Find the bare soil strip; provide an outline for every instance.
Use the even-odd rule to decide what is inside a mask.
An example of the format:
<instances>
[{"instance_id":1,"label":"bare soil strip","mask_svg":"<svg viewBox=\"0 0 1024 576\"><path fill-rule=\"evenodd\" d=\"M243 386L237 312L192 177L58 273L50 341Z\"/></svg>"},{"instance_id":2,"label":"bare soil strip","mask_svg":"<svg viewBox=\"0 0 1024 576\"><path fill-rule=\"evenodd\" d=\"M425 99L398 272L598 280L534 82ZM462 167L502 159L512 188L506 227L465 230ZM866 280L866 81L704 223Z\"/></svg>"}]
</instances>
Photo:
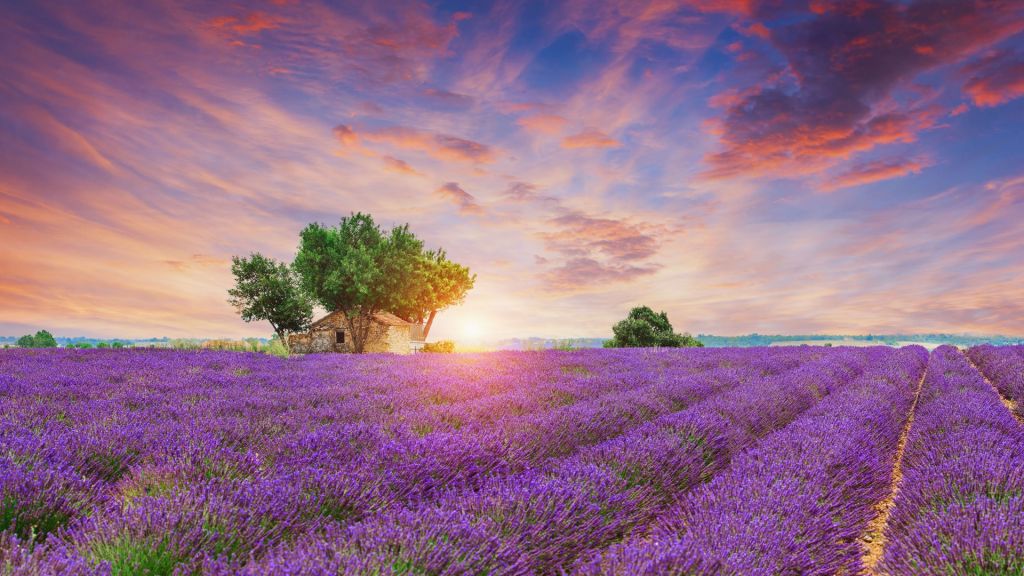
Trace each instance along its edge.
<instances>
[{"instance_id":1,"label":"bare soil strip","mask_svg":"<svg viewBox=\"0 0 1024 576\"><path fill-rule=\"evenodd\" d=\"M973 368L978 372L989 386L995 391L1002 402L1016 419L1020 424L1024 425L1024 418L1016 412L1017 402L1004 396L996 386L990 381L985 373L972 361L970 357L965 354L965 357Z\"/></svg>"},{"instance_id":2,"label":"bare soil strip","mask_svg":"<svg viewBox=\"0 0 1024 576\"><path fill-rule=\"evenodd\" d=\"M927 372L927 365L917 385L914 398L899 438L891 478L890 494L874 506L877 513L875 517L869 524L861 539L861 543L864 550L862 560L865 575L870 576L884 574L875 569L882 557L885 543L885 528L894 506L894 502L902 476L902 462L909 431L913 422L916 408Z\"/></svg>"}]
</instances>

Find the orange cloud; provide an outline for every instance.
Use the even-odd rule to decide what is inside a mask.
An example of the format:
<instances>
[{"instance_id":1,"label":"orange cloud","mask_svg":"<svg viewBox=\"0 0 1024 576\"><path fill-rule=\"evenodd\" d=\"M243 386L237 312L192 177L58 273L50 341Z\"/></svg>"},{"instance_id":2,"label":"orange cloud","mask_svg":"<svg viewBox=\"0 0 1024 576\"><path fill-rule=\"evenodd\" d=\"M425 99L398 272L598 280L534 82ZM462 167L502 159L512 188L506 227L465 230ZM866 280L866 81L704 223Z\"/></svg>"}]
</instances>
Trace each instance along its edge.
<instances>
[{"instance_id":1,"label":"orange cloud","mask_svg":"<svg viewBox=\"0 0 1024 576\"><path fill-rule=\"evenodd\" d=\"M333 134L344 146L354 146L358 144L358 136L352 129L352 128L346 125L339 125L333 128Z\"/></svg>"},{"instance_id":2,"label":"orange cloud","mask_svg":"<svg viewBox=\"0 0 1024 576\"><path fill-rule=\"evenodd\" d=\"M440 160L479 164L494 162L496 155L494 149L485 144L454 136L402 126L395 126L376 129L363 129L358 132L346 125L340 125L334 128L334 133L341 143L347 146L357 147L360 139L370 142L383 144L400 149L422 152Z\"/></svg>"},{"instance_id":3,"label":"orange cloud","mask_svg":"<svg viewBox=\"0 0 1024 576\"><path fill-rule=\"evenodd\" d=\"M209 21L209 25L216 29L234 34L245 35L255 34L267 30L271 30L279 27L282 21L279 17L272 16L263 12L255 11L249 13L242 17L225 16L214 18Z\"/></svg>"},{"instance_id":4,"label":"orange cloud","mask_svg":"<svg viewBox=\"0 0 1024 576\"><path fill-rule=\"evenodd\" d=\"M822 186L822 190L829 191L868 184L918 173L931 164L922 160L904 159L896 160L881 160L859 164L830 179Z\"/></svg>"},{"instance_id":5,"label":"orange cloud","mask_svg":"<svg viewBox=\"0 0 1024 576\"><path fill-rule=\"evenodd\" d=\"M596 129L588 129L579 133L565 137L562 141L562 147L567 149L588 148L608 148L617 147L621 145L619 141Z\"/></svg>"},{"instance_id":6,"label":"orange cloud","mask_svg":"<svg viewBox=\"0 0 1024 576\"><path fill-rule=\"evenodd\" d=\"M983 107L994 107L1020 97L1024 95L1024 57L1006 52L1002 52L983 59L979 62L967 67L966 70L974 73L964 85L964 91L976 106Z\"/></svg>"}]
</instances>

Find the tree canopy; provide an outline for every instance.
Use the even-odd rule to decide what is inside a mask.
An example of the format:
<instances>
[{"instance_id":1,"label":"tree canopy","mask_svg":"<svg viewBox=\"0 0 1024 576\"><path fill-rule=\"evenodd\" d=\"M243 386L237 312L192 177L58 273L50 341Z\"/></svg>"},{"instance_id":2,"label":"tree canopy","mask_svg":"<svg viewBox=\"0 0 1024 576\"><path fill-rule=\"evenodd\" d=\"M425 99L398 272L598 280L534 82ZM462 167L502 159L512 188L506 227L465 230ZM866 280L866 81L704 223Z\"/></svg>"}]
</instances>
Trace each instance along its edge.
<instances>
[{"instance_id":1,"label":"tree canopy","mask_svg":"<svg viewBox=\"0 0 1024 576\"><path fill-rule=\"evenodd\" d=\"M256 252L247 257L233 257L231 270L235 278L235 286L229 290L229 301L238 311L245 322L266 321L270 323L276 334L287 347L287 334L307 330L312 320L312 301L300 285L297 276L289 266Z\"/></svg>"},{"instance_id":2,"label":"tree canopy","mask_svg":"<svg viewBox=\"0 0 1024 576\"><path fill-rule=\"evenodd\" d=\"M412 293L406 302L391 311L400 317L415 323L424 323L424 339L428 336L432 323L438 312L463 301L467 293L474 285L475 275L471 274L468 268L448 259L444 249L424 252L414 272L415 279L412 283Z\"/></svg>"},{"instance_id":3,"label":"tree canopy","mask_svg":"<svg viewBox=\"0 0 1024 576\"><path fill-rule=\"evenodd\" d=\"M612 329L614 336L611 340L605 342L604 346L608 348L633 347L703 347L702 343L691 335L675 333L671 324L665 312L656 313L650 308L646 306L634 307L625 319L615 324Z\"/></svg>"},{"instance_id":4,"label":"tree canopy","mask_svg":"<svg viewBox=\"0 0 1024 576\"><path fill-rule=\"evenodd\" d=\"M369 214L356 213L342 218L338 226L330 227L317 223L308 225L300 234L300 245L294 264L303 288L326 310L344 312L352 340L353 351L362 352L370 332L374 315L380 312L390 312L412 322L428 322L427 331L437 311L462 301L475 280L467 268L448 260L443 250L430 251L424 250L424 243L411 232L407 224L383 230Z\"/></svg>"},{"instance_id":5,"label":"tree canopy","mask_svg":"<svg viewBox=\"0 0 1024 576\"><path fill-rule=\"evenodd\" d=\"M381 312L389 312L414 323L426 323L424 331L425 338L438 311L462 302L476 280L468 268L449 260L443 249L425 250L423 242L405 225L382 229L369 214L355 213L341 219L336 227L312 222L301 231L298 251L291 267L255 253L246 258L233 257L231 264L236 283L230 291L230 300L245 321L268 320L282 342L287 343L287 333L307 330L312 320L312 308L315 303L330 312L339 311L344 313L353 352L363 352L375 315Z\"/></svg>"},{"instance_id":6,"label":"tree canopy","mask_svg":"<svg viewBox=\"0 0 1024 576\"><path fill-rule=\"evenodd\" d=\"M33 335L24 335L17 340L17 346L25 348L53 348L59 346L51 333L45 330L39 330Z\"/></svg>"}]
</instances>

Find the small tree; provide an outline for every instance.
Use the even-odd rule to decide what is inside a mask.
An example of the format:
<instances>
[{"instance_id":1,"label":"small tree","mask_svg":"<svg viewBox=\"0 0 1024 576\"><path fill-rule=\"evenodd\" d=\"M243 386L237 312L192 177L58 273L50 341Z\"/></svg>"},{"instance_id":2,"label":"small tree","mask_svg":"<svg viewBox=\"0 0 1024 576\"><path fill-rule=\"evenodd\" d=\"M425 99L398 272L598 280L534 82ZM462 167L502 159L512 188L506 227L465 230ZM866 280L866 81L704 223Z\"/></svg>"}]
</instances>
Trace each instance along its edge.
<instances>
[{"instance_id":1,"label":"small tree","mask_svg":"<svg viewBox=\"0 0 1024 576\"><path fill-rule=\"evenodd\" d=\"M337 227L327 227L317 223L308 225L300 234L300 245L294 264L305 290L325 309L344 312L353 352L364 352L376 314L380 312L407 309L415 299L417 289L415 279L423 264L423 243L404 225L384 232L368 214L356 213L342 219Z\"/></svg>"},{"instance_id":2,"label":"small tree","mask_svg":"<svg viewBox=\"0 0 1024 576\"><path fill-rule=\"evenodd\" d=\"M703 347L702 343L688 334L679 334L674 332L665 312L656 313L646 306L632 308L626 319L615 324L612 329L614 337L603 344L607 348L634 347Z\"/></svg>"},{"instance_id":3,"label":"small tree","mask_svg":"<svg viewBox=\"0 0 1024 576\"><path fill-rule=\"evenodd\" d=\"M391 311L397 315L413 323L424 324L423 337L427 338L433 322L438 312L461 303L475 282L476 276L466 267L447 259L447 255L443 249L428 251L423 254L414 270L414 276L408 300Z\"/></svg>"},{"instance_id":4,"label":"small tree","mask_svg":"<svg viewBox=\"0 0 1024 576\"><path fill-rule=\"evenodd\" d=\"M297 277L289 266L254 252L248 257L233 257L231 270L235 278L235 286L229 290L229 301L240 314L244 321L268 321L287 349L287 334L307 330L312 320L312 301L300 286Z\"/></svg>"}]
</instances>

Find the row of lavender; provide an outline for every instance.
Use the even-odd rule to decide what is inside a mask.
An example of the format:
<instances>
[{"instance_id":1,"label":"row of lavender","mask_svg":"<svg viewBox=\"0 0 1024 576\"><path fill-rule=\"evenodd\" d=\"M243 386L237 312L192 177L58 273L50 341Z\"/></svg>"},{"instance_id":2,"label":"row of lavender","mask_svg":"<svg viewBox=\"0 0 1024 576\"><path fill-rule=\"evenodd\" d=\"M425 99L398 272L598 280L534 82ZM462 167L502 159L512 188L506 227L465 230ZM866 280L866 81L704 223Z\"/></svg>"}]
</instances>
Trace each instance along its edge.
<instances>
[{"instance_id":1,"label":"row of lavender","mask_svg":"<svg viewBox=\"0 0 1024 576\"><path fill-rule=\"evenodd\" d=\"M727 471L687 495L658 520L652 537L628 541L579 565L579 573L627 575L656 574L740 574L744 575L860 573L862 551L856 540L875 513L874 506L888 494L897 443L927 359L927 353L920 347L898 350L872 349L872 363L862 376L824 400L788 426L737 457Z\"/></svg>"},{"instance_id":2,"label":"row of lavender","mask_svg":"<svg viewBox=\"0 0 1024 576\"><path fill-rule=\"evenodd\" d=\"M27 544L46 541L23 563L47 562L55 572L91 571L133 573L144 567L155 573L198 566L231 570L288 542L348 527L369 532L384 514L420 513L440 497L460 500L493 479L529 474L553 457L564 457L649 421L741 386L783 375L803 365L828 365L820 350L595 352L389 359L325 357L286 361L266 357L225 353L14 352L0 356L0 439L5 450L0 455L0 526L19 540L6 539L10 553L24 555ZM828 356L856 371L863 360L856 352L832 352Z\"/></svg>"},{"instance_id":3,"label":"row of lavender","mask_svg":"<svg viewBox=\"0 0 1024 576\"><path fill-rule=\"evenodd\" d=\"M388 573L445 574L489 574L558 573L570 569L575 561L628 535L645 534L650 521L675 499L726 466L731 457L770 432L782 428L825 396L845 388L877 358L861 350L845 349L776 377L753 380L689 408L660 418L623 435L581 450L573 456L552 460L540 468L516 474L491 477L476 490L454 490L432 503L383 515L270 554L263 562L251 563L244 571L250 574L381 574ZM238 567L227 565L223 573L235 573Z\"/></svg>"},{"instance_id":4,"label":"row of lavender","mask_svg":"<svg viewBox=\"0 0 1024 576\"><path fill-rule=\"evenodd\" d=\"M887 546L879 568L892 575L976 574L1024 575L1024 429L1001 402L998 394L959 350L944 345L933 352L904 455L903 476L887 528ZM1000 381L1004 390L1015 391L1002 376L1019 378L1021 373L995 372L994 353L1013 354L1013 350L974 349L968 354Z\"/></svg>"},{"instance_id":5,"label":"row of lavender","mask_svg":"<svg viewBox=\"0 0 1024 576\"><path fill-rule=\"evenodd\" d=\"M1018 418L1024 419L1024 346L1015 346L997 347L989 345L983 345L970 349L967 354L972 361L998 389L1001 394L1010 401Z\"/></svg>"}]
</instances>

